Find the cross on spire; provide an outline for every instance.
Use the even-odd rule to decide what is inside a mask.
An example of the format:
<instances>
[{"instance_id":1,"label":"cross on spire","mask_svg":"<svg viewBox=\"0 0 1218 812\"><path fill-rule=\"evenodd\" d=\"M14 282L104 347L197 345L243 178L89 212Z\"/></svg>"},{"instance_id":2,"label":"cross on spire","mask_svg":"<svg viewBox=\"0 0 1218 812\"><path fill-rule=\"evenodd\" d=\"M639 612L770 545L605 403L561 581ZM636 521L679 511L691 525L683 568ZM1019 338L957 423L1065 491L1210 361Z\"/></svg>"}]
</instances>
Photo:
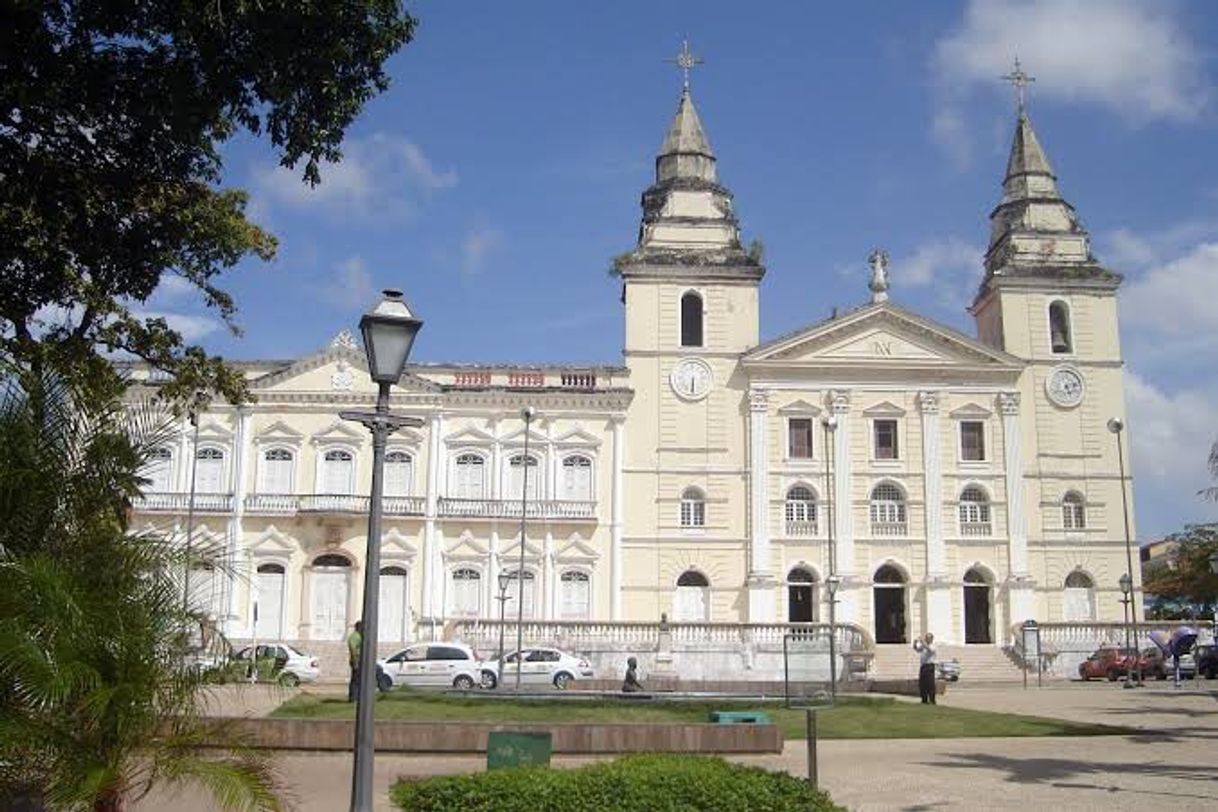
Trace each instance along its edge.
<instances>
[{"instance_id":1,"label":"cross on spire","mask_svg":"<svg viewBox=\"0 0 1218 812\"><path fill-rule=\"evenodd\" d=\"M1014 61L1014 68L1012 72L1000 78L1012 84L1016 91L1018 111L1021 115L1024 113L1025 105L1025 89L1028 84L1036 81L1035 77L1029 75L1023 71L1019 58L1017 56Z\"/></svg>"},{"instance_id":2,"label":"cross on spire","mask_svg":"<svg viewBox=\"0 0 1218 812\"><path fill-rule=\"evenodd\" d=\"M688 91L690 84L690 70L696 66L703 64L703 60L695 56L690 50L687 40L683 40L681 50L676 57L666 60L675 64L683 70L683 89Z\"/></svg>"}]
</instances>

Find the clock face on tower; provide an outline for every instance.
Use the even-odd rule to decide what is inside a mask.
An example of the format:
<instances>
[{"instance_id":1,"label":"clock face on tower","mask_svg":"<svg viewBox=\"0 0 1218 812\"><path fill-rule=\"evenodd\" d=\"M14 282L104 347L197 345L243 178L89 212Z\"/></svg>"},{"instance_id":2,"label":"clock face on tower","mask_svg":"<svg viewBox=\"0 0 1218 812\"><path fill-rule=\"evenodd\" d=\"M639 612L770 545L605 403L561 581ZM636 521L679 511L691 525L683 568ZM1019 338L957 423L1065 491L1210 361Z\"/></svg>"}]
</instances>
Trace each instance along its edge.
<instances>
[{"instance_id":1,"label":"clock face on tower","mask_svg":"<svg viewBox=\"0 0 1218 812\"><path fill-rule=\"evenodd\" d=\"M670 375L670 384L674 392L683 399L692 401L704 398L709 392L713 382L712 372L709 366L705 361L690 358L682 360L674 367Z\"/></svg>"},{"instance_id":2,"label":"clock face on tower","mask_svg":"<svg viewBox=\"0 0 1218 812\"><path fill-rule=\"evenodd\" d=\"M1084 383L1081 374L1073 367L1061 366L1052 370L1046 381L1046 390L1050 399L1059 406L1069 408L1076 406L1082 401L1084 393Z\"/></svg>"}]
</instances>

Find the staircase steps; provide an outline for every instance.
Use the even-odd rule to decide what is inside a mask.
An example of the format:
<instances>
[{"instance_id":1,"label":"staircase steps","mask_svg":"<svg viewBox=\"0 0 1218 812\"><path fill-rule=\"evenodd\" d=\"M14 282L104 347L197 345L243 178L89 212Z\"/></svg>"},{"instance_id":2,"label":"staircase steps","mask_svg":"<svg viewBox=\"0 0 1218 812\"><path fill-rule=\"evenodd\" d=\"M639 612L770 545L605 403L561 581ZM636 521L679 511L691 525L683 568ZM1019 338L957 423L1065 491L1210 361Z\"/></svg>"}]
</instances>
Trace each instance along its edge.
<instances>
[{"instance_id":1,"label":"staircase steps","mask_svg":"<svg viewBox=\"0 0 1218 812\"><path fill-rule=\"evenodd\" d=\"M975 645L938 645L936 649L939 660L957 660L961 667L961 681L969 683L1021 682L1023 677L1021 670L1002 647L995 645L979 644ZM877 644L869 675L872 679L911 679L916 677L919 665L919 657L910 644Z\"/></svg>"}]
</instances>

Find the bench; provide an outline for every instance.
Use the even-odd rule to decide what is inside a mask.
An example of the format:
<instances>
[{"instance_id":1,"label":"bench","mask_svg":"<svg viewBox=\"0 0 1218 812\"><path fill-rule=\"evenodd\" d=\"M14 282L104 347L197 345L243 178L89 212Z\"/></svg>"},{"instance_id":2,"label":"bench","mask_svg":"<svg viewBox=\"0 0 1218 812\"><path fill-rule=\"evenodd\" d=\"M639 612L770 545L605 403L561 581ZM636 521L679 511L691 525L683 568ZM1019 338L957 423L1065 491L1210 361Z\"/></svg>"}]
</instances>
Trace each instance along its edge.
<instances>
[{"instance_id":1,"label":"bench","mask_svg":"<svg viewBox=\"0 0 1218 812\"><path fill-rule=\"evenodd\" d=\"M754 711L711 711L710 716L710 721L719 724L771 724L770 718L766 713Z\"/></svg>"}]
</instances>

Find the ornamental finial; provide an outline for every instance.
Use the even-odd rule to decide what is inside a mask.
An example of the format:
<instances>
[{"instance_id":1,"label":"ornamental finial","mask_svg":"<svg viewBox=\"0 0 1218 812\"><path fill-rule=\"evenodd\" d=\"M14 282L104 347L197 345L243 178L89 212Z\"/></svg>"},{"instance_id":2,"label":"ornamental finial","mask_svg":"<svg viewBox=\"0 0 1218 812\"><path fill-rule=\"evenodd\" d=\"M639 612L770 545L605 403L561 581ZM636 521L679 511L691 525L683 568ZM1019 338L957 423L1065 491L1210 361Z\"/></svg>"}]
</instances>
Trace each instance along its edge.
<instances>
[{"instance_id":1,"label":"ornamental finial","mask_svg":"<svg viewBox=\"0 0 1218 812\"><path fill-rule=\"evenodd\" d=\"M1012 72L1000 78L1012 84L1016 92L1017 107L1019 115L1023 115L1025 110L1025 89L1028 84L1036 81L1036 79L1023 71L1019 58L1017 56L1014 61L1014 68Z\"/></svg>"},{"instance_id":2,"label":"ornamental finial","mask_svg":"<svg viewBox=\"0 0 1218 812\"><path fill-rule=\"evenodd\" d=\"M692 53L689 48L688 41L683 39L681 50L676 57L666 60L677 65L683 71L683 90L688 92L690 85L690 73L691 69L699 65L703 64L703 60Z\"/></svg>"},{"instance_id":3,"label":"ornamental finial","mask_svg":"<svg viewBox=\"0 0 1218 812\"><path fill-rule=\"evenodd\" d=\"M888 300L889 281L887 270L889 262L889 255L885 250L877 248L871 252L868 258L872 273L868 287L872 293L871 303L880 303Z\"/></svg>"}]
</instances>

